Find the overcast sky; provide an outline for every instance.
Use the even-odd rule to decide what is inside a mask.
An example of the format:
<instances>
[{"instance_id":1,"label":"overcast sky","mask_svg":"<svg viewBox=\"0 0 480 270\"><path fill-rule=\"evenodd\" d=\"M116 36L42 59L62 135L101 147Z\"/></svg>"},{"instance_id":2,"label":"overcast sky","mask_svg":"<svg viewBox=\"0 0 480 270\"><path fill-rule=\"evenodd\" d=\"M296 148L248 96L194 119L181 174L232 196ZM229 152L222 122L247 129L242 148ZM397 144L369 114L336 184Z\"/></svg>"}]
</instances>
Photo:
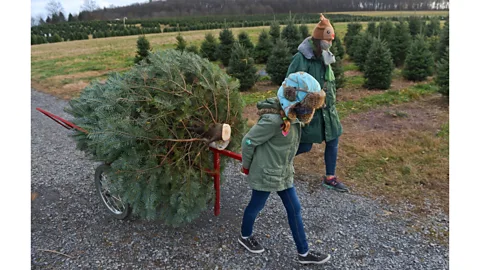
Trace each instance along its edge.
<instances>
[{"instance_id":1,"label":"overcast sky","mask_svg":"<svg viewBox=\"0 0 480 270\"><path fill-rule=\"evenodd\" d=\"M80 8L83 4L84 0L55 0L56 2L60 2L65 11L65 16L67 17L69 13L76 14L80 13ZM31 16L35 17L41 15L45 19L47 15L46 7L49 0L31 0ZM148 0L96 0L97 5L101 7L101 8L106 7L108 8L112 4L116 6L123 6L128 5L133 3L137 3L148 2Z\"/></svg>"}]
</instances>

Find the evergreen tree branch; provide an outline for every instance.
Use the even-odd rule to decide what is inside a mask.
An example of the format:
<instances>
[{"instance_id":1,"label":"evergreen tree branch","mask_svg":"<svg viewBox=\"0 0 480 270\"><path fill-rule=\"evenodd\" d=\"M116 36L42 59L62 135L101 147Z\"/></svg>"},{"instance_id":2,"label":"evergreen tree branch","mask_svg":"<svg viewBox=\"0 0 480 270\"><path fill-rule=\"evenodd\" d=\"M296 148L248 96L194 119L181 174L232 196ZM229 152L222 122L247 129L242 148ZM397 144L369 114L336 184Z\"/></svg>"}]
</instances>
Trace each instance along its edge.
<instances>
[{"instance_id":1,"label":"evergreen tree branch","mask_svg":"<svg viewBox=\"0 0 480 270\"><path fill-rule=\"evenodd\" d=\"M123 135L134 138L155 141L163 141L182 142L192 142L199 141L208 142L209 140L205 138L201 138L181 139L176 139L156 138L151 138L143 136L135 135L124 132L118 131L104 131L102 132L92 132L88 134L91 135L110 134L118 134Z\"/></svg>"},{"instance_id":2,"label":"evergreen tree branch","mask_svg":"<svg viewBox=\"0 0 480 270\"><path fill-rule=\"evenodd\" d=\"M212 112L211 111L208 106L204 103L202 104L205 106L203 106L209 113L212 119L213 123L217 124L215 123L217 123L214 117L213 116Z\"/></svg>"},{"instance_id":3,"label":"evergreen tree branch","mask_svg":"<svg viewBox=\"0 0 480 270\"><path fill-rule=\"evenodd\" d=\"M162 89L157 87L150 86L144 85L146 86L139 86L133 85L129 87L132 88L148 88L153 90L157 90L165 93L170 94L181 97L183 97L183 96L179 94L174 91L166 91Z\"/></svg>"}]
</instances>

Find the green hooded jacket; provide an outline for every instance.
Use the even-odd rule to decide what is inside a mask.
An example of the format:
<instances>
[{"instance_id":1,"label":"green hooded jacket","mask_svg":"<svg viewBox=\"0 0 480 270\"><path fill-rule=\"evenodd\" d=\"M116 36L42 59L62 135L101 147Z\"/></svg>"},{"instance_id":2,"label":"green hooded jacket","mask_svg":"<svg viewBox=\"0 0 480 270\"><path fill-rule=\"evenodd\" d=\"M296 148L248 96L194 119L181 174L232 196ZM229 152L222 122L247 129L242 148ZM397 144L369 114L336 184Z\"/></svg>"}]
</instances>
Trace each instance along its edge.
<instances>
[{"instance_id":1,"label":"green hooded jacket","mask_svg":"<svg viewBox=\"0 0 480 270\"><path fill-rule=\"evenodd\" d=\"M261 115L258 122L250 130L244 137L242 141L242 164L244 168L249 169L249 173L247 177L250 187L255 190L271 192L281 191L292 187L293 183L294 173L293 160L300 142L301 130L301 124L299 120L292 121L289 133L285 137L282 133L281 126L284 123L278 111L282 109L277 98L271 98L257 103L257 107Z\"/></svg>"},{"instance_id":2,"label":"green hooded jacket","mask_svg":"<svg viewBox=\"0 0 480 270\"><path fill-rule=\"evenodd\" d=\"M322 109L316 110L312 121L302 129L301 143L321 143L324 141L330 141L337 138L343 133L343 129L339 119L338 113L336 109L336 89L334 81L327 81L326 98L326 108ZM298 46L298 52L294 55L291 63L288 69L286 76L294 72L303 71L308 73L314 77L320 84L323 87L325 83L325 77L327 68L324 63L322 58L316 58L313 51L313 45L309 36Z\"/></svg>"}]
</instances>

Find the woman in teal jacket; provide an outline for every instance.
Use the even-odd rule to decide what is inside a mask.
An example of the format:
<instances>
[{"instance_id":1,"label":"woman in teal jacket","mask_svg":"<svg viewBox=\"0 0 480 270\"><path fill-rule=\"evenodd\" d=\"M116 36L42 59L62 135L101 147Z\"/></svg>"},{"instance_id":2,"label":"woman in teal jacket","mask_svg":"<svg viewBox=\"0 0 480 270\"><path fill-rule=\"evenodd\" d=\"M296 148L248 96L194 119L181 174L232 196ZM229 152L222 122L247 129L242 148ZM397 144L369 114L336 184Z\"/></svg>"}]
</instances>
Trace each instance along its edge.
<instances>
[{"instance_id":1,"label":"woman in teal jacket","mask_svg":"<svg viewBox=\"0 0 480 270\"><path fill-rule=\"evenodd\" d=\"M329 21L321 14L320 21L315 28L311 37L307 37L298 47L298 52L295 54L287 72L287 76L292 73L300 71L307 72L315 78L325 90L326 94L326 103L324 108L317 110L310 124L304 127L302 131L301 141L296 155L310 151L314 143L322 143L324 140L326 145L324 154L326 173L322 178L323 185L341 192L348 192L347 188L342 182L338 181L335 173L339 138L343 131L336 108L336 95L335 78L332 70L330 64L335 62L335 57L328 51L335 36L334 30Z\"/></svg>"},{"instance_id":2,"label":"woman in teal jacket","mask_svg":"<svg viewBox=\"0 0 480 270\"><path fill-rule=\"evenodd\" d=\"M298 253L298 261L303 264L320 264L328 261L330 256L309 251L301 214L301 207L293 183L294 172L293 160L300 142L301 130L301 125L310 121L316 109L321 107L325 97L318 82L309 74L299 71L288 76L278 91L277 98L271 98L257 104L260 117L258 122L244 137L242 141L242 159L243 171L247 176L248 182L252 190L252 197L244 213L241 229L241 236L237 239L247 250L253 253L262 253L264 249L253 236L253 227L256 217L263 208L271 192L276 192L281 198L286 209L289 223Z\"/></svg>"}]
</instances>

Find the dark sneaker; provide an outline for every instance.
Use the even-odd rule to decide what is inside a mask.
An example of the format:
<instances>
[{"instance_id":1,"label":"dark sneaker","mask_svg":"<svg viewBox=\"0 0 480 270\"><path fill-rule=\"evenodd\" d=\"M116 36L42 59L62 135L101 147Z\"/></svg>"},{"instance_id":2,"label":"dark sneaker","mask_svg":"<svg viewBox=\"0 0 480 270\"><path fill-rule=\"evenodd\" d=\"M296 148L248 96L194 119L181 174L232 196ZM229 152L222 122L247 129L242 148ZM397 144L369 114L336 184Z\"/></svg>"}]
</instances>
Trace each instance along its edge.
<instances>
[{"instance_id":1,"label":"dark sneaker","mask_svg":"<svg viewBox=\"0 0 480 270\"><path fill-rule=\"evenodd\" d=\"M298 254L298 259L301 264L321 264L325 263L330 260L331 256L328 254L322 254L314 252L309 252L306 257L299 255Z\"/></svg>"},{"instance_id":2,"label":"dark sneaker","mask_svg":"<svg viewBox=\"0 0 480 270\"><path fill-rule=\"evenodd\" d=\"M325 187L333 189L340 192L347 192L349 191L347 187L342 183L338 181L336 176L329 180L327 180L326 176L322 176L322 183Z\"/></svg>"},{"instance_id":3,"label":"dark sneaker","mask_svg":"<svg viewBox=\"0 0 480 270\"><path fill-rule=\"evenodd\" d=\"M260 253L264 252L264 248L259 244L253 236L248 237L250 238L244 239L241 237L238 238L238 242L243 246L249 251L253 253Z\"/></svg>"}]
</instances>

